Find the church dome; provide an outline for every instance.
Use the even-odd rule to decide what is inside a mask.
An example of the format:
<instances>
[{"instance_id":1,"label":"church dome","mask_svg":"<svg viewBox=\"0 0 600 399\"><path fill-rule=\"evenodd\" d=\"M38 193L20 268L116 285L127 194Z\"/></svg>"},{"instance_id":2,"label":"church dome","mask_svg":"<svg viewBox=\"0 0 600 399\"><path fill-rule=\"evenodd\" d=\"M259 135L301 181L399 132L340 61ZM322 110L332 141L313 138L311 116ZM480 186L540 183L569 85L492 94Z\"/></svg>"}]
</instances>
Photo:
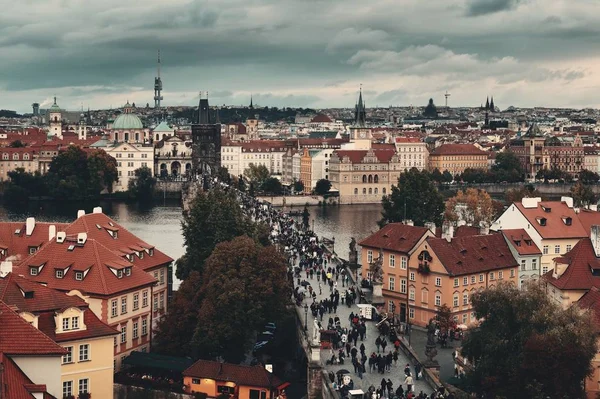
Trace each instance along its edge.
<instances>
[{"instance_id":1,"label":"church dome","mask_svg":"<svg viewBox=\"0 0 600 399\"><path fill-rule=\"evenodd\" d=\"M139 117L135 115L129 113L125 113L118 116L113 123L112 129L124 129L122 130L131 129L143 129L143 125Z\"/></svg>"}]
</instances>

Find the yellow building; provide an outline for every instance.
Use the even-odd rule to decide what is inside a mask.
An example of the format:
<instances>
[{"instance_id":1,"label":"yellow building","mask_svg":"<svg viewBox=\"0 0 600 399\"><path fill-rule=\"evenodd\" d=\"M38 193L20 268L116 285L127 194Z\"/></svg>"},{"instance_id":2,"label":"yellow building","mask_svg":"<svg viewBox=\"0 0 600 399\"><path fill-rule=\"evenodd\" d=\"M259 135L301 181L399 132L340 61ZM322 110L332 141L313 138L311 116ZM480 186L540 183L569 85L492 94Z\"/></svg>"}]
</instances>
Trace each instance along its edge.
<instances>
[{"instance_id":1,"label":"yellow building","mask_svg":"<svg viewBox=\"0 0 600 399\"><path fill-rule=\"evenodd\" d=\"M300 164L300 180L304 186L304 193L309 194L312 192L313 187L311 187L312 179L312 158L310 154L310 150L308 148L304 148L301 155Z\"/></svg>"},{"instance_id":2,"label":"yellow building","mask_svg":"<svg viewBox=\"0 0 600 399\"><path fill-rule=\"evenodd\" d=\"M488 153L478 148L472 144L443 144L429 153L429 171L437 169L441 172L448 170L452 175L461 174L466 168L475 169L479 169L488 170Z\"/></svg>"},{"instance_id":3,"label":"yellow building","mask_svg":"<svg viewBox=\"0 0 600 399\"><path fill-rule=\"evenodd\" d=\"M185 393L205 393L209 398L213 398L222 393L230 394L239 399L270 399L290 384L284 382L260 365L253 366L239 365L203 360L199 360L183 372Z\"/></svg>"},{"instance_id":4,"label":"yellow building","mask_svg":"<svg viewBox=\"0 0 600 399\"><path fill-rule=\"evenodd\" d=\"M26 171L24 172L33 173L38 170L38 153L30 147L26 147L22 148L2 148L0 152L0 181L10 180L8 173L14 171L18 168L22 168Z\"/></svg>"}]
</instances>

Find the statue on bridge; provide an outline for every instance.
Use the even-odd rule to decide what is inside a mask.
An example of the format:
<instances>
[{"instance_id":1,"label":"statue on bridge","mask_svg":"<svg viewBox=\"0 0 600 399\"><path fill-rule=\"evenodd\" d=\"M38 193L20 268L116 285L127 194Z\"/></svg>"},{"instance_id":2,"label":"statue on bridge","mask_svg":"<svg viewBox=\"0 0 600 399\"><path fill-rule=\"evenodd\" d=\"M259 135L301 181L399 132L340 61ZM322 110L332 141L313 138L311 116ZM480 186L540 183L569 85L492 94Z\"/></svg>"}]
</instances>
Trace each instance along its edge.
<instances>
[{"instance_id":1,"label":"statue on bridge","mask_svg":"<svg viewBox=\"0 0 600 399\"><path fill-rule=\"evenodd\" d=\"M314 345L318 345L319 341L319 337L321 328L320 324L317 319L314 319L313 324L313 333L312 342Z\"/></svg>"},{"instance_id":2,"label":"statue on bridge","mask_svg":"<svg viewBox=\"0 0 600 399\"><path fill-rule=\"evenodd\" d=\"M383 263L383 252L380 248L378 259L377 257L373 262L370 263L370 267L369 269L371 277L371 281L375 284L379 284L383 283L383 271L382 267Z\"/></svg>"},{"instance_id":3,"label":"statue on bridge","mask_svg":"<svg viewBox=\"0 0 600 399\"><path fill-rule=\"evenodd\" d=\"M358 259L356 245L356 241L354 237L352 237L349 246L349 256L348 260L351 265L354 265L358 263Z\"/></svg>"}]
</instances>

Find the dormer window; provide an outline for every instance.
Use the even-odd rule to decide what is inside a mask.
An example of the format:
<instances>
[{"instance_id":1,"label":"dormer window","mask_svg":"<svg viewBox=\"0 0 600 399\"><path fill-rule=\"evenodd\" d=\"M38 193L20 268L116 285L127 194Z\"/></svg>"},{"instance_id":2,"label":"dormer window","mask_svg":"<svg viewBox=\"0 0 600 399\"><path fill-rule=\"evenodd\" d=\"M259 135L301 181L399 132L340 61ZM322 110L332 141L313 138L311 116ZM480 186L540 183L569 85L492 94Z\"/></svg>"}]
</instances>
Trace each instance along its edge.
<instances>
[{"instance_id":1,"label":"dormer window","mask_svg":"<svg viewBox=\"0 0 600 399\"><path fill-rule=\"evenodd\" d=\"M154 254L154 250L155 249L151 248L149 250L149 256L153 256Z\"/></svg>"},{"instance_id":2,"label":"dormer window","mask_svg":"<svg viewBox=\"0 0 600 399\"><path fill-rule=\"evenodd\" d=\"M542 217L540 217L536 218L536 219L540 226L546 226L547 219Z\"/></svg>"},{"instance_id":3,"label":"dormer window","mask_svg":"<svg viewBox=\"0 0 600 399\"><path fill-rule=\"evenodd\" d=\"M572 218L570 217L563 217L562 219L564 224L567 226L571 226L572 224Z\"/></svg>"},{"instance_id":4,"label":"dormer window","mask_svg":"<svg viewBox=\"0 0 600 399\"><path fill-rule=\"evenodd\" d=\"M521 241L519 240L515 240L515 245L519 247L521 246Z\"/></svg>"},{"instance_id":5,"label":"dormer window","mask_svg":"<svg viewBox=\"0 0 600 399\"><path fill-rule=\"evenodd\" d=\"M23 295L25 299L30 299L34 298L34 291L25 291L24 290Z\"/></svg>"},{"instance_id":6,"label":"dormer window","mask_svg":"<svg viewBox=\"0 0 600 399\"><path fill-rule=\"evenodd\" d=\"M30 275L33 276L37 276L39 271L38 267L30 267Z\"/></svg>"},{"instance_id":7,"label":"dormer window","mask_svg":"<svg viewBox=\"0 0 600 399\"><path fill-rule=\"evenodd\" d=\"M139 259L143 259L144 255L143 251L141 251L137 253L139 258Z\"/></svg>"},{"instance_id":8,"label":"dormer window","mask_svg":"<svg viewBox=\"0 0 600 399\"><path fill-rule=\"evenodd\" d=\"M117 276L119 279L123 277L123 270L118 270L117 272Z\"/></svg>"},{"instance_id":9,"label":"dormer window","mask_svg":"<svg viewBox=\"0 0 600 399\"><path fill-rule=\"evenodd\" d=\"M62 279L64 276L64 271L62 270L56 270L55 273L56 278Z\"/></svg>"},{"instance_id":10,"label":"dormer window","mask_svg":"<svg viewBox=\"0 0 600 399\"><path fill-rule=\"evenodd\" d=\"M79 281L82 281L84 277L84 273L80 271L76 271L75 274L75 279Z\"/></svg>"}]
</instances>

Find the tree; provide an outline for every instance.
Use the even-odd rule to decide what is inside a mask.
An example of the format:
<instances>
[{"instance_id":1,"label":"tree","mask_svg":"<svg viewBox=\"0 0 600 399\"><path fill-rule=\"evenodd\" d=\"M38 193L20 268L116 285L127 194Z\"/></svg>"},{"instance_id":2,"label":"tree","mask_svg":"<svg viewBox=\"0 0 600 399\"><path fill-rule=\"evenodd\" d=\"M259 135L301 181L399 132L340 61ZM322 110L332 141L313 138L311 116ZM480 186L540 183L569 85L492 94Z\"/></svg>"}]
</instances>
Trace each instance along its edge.
<instances>
[{"instance_id":1,"label":"tree","mask_svg":"<svg viewBox=\"0 0 600 399\"><path fill-rule=\"evenodd\" d=\"M480 222L484 222L490 225L495 215L495 211L491 197L486 191L472 188L469 188L464 192L460 189L455 196L449 199L446 203L446 207L444 216L446 220L454 222L464 220L469 226L479 226Z\"/></svg>"},{"instance_id":2,"label":"tree","mask_svg":"<svg viewBox=\"0 0 600 399\"><path fill-rule=\"evenodd\" d=\"M477 319L482 320L478 327L470 330L466 334L461 352L474 367L467 371L467 381L474 391L486 398L511 398L524 397L537 399L548 398L585 398L582 382L591 371L591 362L596 352L596 333L589 313L573 308L564 310L549 297L541 286L532 285L526 290L519 290L512 285L502 284L497 287L474 294L471 301Z\"/></svg>"},{"instance_id":3,"label":"tree","mask_svg":"<svg viewBox=\"0 0 600 399\"><path fill-rule=\"evenodd\" d=\"M291 294L287 278L287 262L281 253L274 246L264 247L249 237L245 236L218 244L206 262L200 292L202 302L199 311L199 316L193 342L197 356L207 358L222 357L228 362L238 363L245 358L255 332L267 322L276 320L284 313Z\"/></svg>"},{"instance_id":4,"label":"tree","mask_svg":"<svg viewBox=\"0 0 600 399\"><path fill-rule=\"evenodd\" d=\"M570 188L570 194L574 201L574 205L578 207L584 206L588 206L591 204L597 204L598 198L589 185L585 185L580 181Z\"/></svg>"},{"instance_id":5,"label":"tree","mask_svg":"<svg viewBox=\"0 0 600 399\"><path fill-rule=\"evenodd\" d=\"M157 181L154 177L152 170L145 166L142 166L134 171L135 175L135 179L128 180L128 188L130 195L140 202L145 203L153 201L154 191Z\"/></svg>"},{"instance_id":6,"label":"tree","mask_svg":"<svg viewBox=\"0 0 600 399\"><path fill-rule=\"evenodd\" d=\"M304 184L303 182L299 180L295 180L293 184L293 188L295 192L303 192L304 190Z\"/></svg>"},{"instance_id":7,"label":"tree","mask_svg":"<svg viewBox=\"0 0 600 399\"><path fill-rule=\"evenodd\" d=\"M219 179L221 181L225 183L230 184L231 182L231 177L227 168L220 166L217 172L217 176Z\"/></svg>"},{"instance_id":8,"label":"tree","mask_svg":"<svg viewBox=\"0 0 600 399\"><path fill-rule=\"evenodd\" d=\"M541 197L541 193L532 185L530 184L518 188L514 188L508 189L505 193L505 199L506 203L511 204L514 202L520 202L524 198L530 198Z\"/></svg>"},{"instance_id":9,"label":"tree","mask_svg":"<svg viewBox=\"0 0 600 399\"><path fill-rule=\"evenodd\" d=\"M597 184L600 179L600 175L597 173L587 170L583 169L579 174L579 181L586 185Z\"/></svg>"},{"instance_id":10,"label":"tree","mask_svg":"<svg viewBox=\"0 0 600 399\"><path fill-rule=\"evenodd\" d=\"M382 226L388 223L399 222L405 218L412 219L415 225L422 225L426 222L434 222L440 226L442 222L442 214L444 210L444 203L442 195L439 193L428 172L413 168L408 171L401 174L398 180L398 184L392 186L391 193L383 197L382 201L383 207L382 218L378 225Z\"/></svg>"},{"instance_id":11,"label":"tree","mask_svg":"<svg viewBox=\"0 0 600 399\"><path fill-rule=\"evenodd\" d=\"M482 169L466 168L460 176L460 180L466 183L483 183L487 182L491 180L487 171Z\"/></svg>"},{"instance_id":12,"label":"tree","mask_svg":"<svg viewBox=\"0 0 600 399\"><path fill-rule=\"evenodd\" d=\"M265 225L256 223L244 214L233 191L226 191L220 188L215 188L209 191L201 191L194 199L189 211L184 215L182 227L186 252L177 262L176 276L180 279L185 279L191 271L196 270L202 275L203 263L210 255L217 244L221 242L230 240L238 236L246 234L256 239L265 245L269 243L269 231Z\"/></svg>"},{"instance_id":13,"label":"tree","mask_svg":"<svg viewBox=\"0 0 600 399\"><path fill-rule=\"evenodd\" d=\"M118 180L117 161L103 150L95 150L89 153L87 160L88 164L88 171L91 181L98 193L105 189L109 192L112 192L113 183ZM97 195L95 190L92 194Z\"/></svg>"},{"instance_id":14,"label":"tree","mask_svg":"<svg viewBox=\"0 0 600 399\"><path fill-rule=\"evenodd\" d=\"M438 168L435 168L431 173L431 179L437 183L442 183L444 180L444 178L442 174Z\"/></svg>"},{"instance_id":15,"label":"tree","mask_svg":"<svg viewBox=\"0 0 600 399\"><path fill-rule=\"evenodd\" d=\"M447 333L448 331L456 326L456 324L453 319L451 310L444 302L438 309L435 318L441 332Z\"/></svg>"},{"instance_id":16,"label":"tree","mask_svg":"<svg viewBox=\"0 0 600 399\"><path fill-rule=\"evenodd\" d=\"M245 176L249 179L251 183L254 183L259 188L263 183L270 175L270 173L266 166L261 164L257 165L250 163L248 167L244 172L244 176Z\"/></svg>"},{"instance_id":17,"label":"tree","mask_svg":"<svg viewBox=\"0 0 600 399\"><path fill-rule=\"evenodd\" d=\"M315 186L315 190L314 190L317 195L324 195L328 193L331 187L331 183L329 180L325 179L322 179L318 180Z\"/></svg>"},{"instance_id":18,"label":"tree","mask_svg":"<svg viewBox=\"0 0 600 399\"><path fill-rule=\"evenodd\" d=\"M492 168L492 173L495 182L519 182L523 181L524 175L521 163L515 154L510 151L497 153L494 166Z\"/></svg>"},{"instance_id":19,"label":"tree","mask_svg":"<svg viewBox=\"0 0 600 399\"><path fill-rule=\"evenodd\" d=\"M453 181L453 177L451 173L447 170L443 170L445 171L442 174L444 183L445 182L450 183Z\"/></svg>"},{"instance_id":20,"label":"tree","mask_svg":"<svg viewBox=\"0 0 600 399\"><path fill-rule=\"evenodd\" d=\"M278 179L274 177L269 177L262 183L261 188L263 192L273 195L281 195L283 191L283 187L279 179Z\"/></svg>"},{"instance_id":21,"label":"tree","mask_svg":"<svg viewBox=\"0 0 600 399\"><path fill-rule=\"evenodd\" d=\"M14 140L16 141L12 141L9 146L11 148L20 148L25 147L21 140Z\"/></svg>"}]
</instances>

